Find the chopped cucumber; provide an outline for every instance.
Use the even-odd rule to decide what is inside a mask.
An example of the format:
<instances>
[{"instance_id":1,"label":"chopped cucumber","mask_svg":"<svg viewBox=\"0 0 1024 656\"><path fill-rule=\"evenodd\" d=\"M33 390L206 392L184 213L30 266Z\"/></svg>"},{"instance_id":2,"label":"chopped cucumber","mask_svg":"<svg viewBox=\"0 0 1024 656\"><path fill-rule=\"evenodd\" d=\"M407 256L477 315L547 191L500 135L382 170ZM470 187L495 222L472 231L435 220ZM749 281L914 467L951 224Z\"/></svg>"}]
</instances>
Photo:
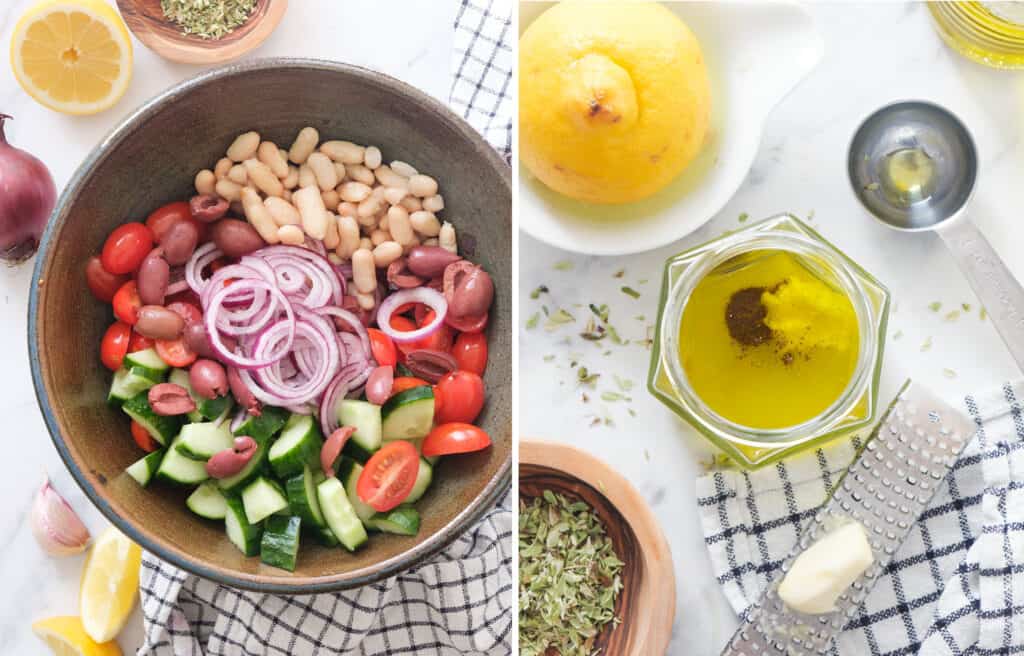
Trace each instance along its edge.
<instances>
[{"instance_id":1,"label":"chopped cucumber","mask_svg":"<svg viewBox=\"0 0 1024 656\"><path fill-rule=\"evenodd\" d=\"M178 433L182 424L182 418L178 416L164 416L156 414L152 409L148 400L148 393L144 391L123 402L122 408L126 414L143 426L158 443L165 445L171 441Z\"/></svg>"},{"instance_id":2,"label":"chopped cucumber","mask_svg":"<svg viewBox=\"0 0 1024 656\"><path fill-rule=\"evenodd\" d=\"M225 529L229 539L245 556L254 556L259 553L262 528L261 524L252 524L247 519L242 500L235 496L227 496L226 501Z\"/></svg>"},{"instance_id":3,"label":"chopped cucumber","mask_svg":"<svg viewBox=\"0 0 1024 656\"><path fill-rule=\"evenodd\" d=\"M327 527L319 503L316 490L316 486L322 479L323 474L315 475L308 465L303 467L303 472L289 479L285 485L288 502L293 512L300 516L307 527L313 528Z\"/></svg>"},{"instance_id":4,"label":"chopped cucumber","mask_svg":"<svg viewBox=\"0 0 1024 656\"><path fill-rule=\"evenodd\" d=\"M166 451L155 475L162 480L181 485L195 485L201 483L209 478L204 462L191 459L182 454L178 449L178 441L174 440Z\"/></svg>"},{"instance_id":5,"label":"chopped cucumber","mask_svg":"<svg viewBox=\"0 0 1024 656\"><path fill-rule=\"evenodd\" d=\"M141 374L154 380L163 380L169 367L152 347L142 350L127 354L124 359L124 367L131 369L135 368Z\"/></svg>"},{"instance_id":6,"label":"chopped cucumber","mask_svg":"<svg viewBox=\"0 0 1024 656\"><path fill-rule=\"evenodd\" d=\"M381 408L383 440L415 439L425 437L433 427L434 407L434 396L431 386L419 386L403 391L389 398Z\"/></svg>"},{"instance_id":7,"label":"chopped cucumber","mask_svg":"<svg viewBox=\"0 0 1024 656\"><path fill-rule=\"evenodd\" d=\"M201 517L214 520L225 519L227 512L227 502L223 493L213 480L209 480L202 483L186 500L187 507Z\"/></svg>"},{"instance_id":8,"label":"chopped cucumber","mask_svg":"<svg viewBox=\"0 0 1024 656\"><path fill-rule=\"evenodd\" d=\"M409 536L414 536L419 532L420 518L418 511L410 505L402 505L384 513L377 513L367 521L368 525L383 532Z\"/></svg>"},{"instance_id":9,"label":"chopped cucumber","mask_svg":"<svg viewBox=\"0 0 1024 656\"><path fill-rule=\"evenodd\" d=\"M343 456L347 457L359 463L364 464L371 458L374 452L366 449L361 445L350 439L345 445L342 452Z\"/></svg>"},{"instance_id":10,"label":"chopped cucumber","mask_svg":"<svg viewBox=\"0 0 1024 656\"><path fill-rule=\"evenodd\" d=\"M206 423L191 423L183 426L176 441L176 449L188 458L205 462L215 454L219 452L233 447L233 438L227 422L219 424L208 422Z\"/></svg>"},{"instance_id":11,"label":"chopped cucumber","mask_svg":"<svg viewBox=\"0 0 1024 656\"><path fill-rule=\"evenodd\" d=\"M119 405L154 386L161 381L152 379L144 375L137 369L130 370L122 367L115 372L108 396L108 403L112 405Z\"/></svg>"},{"instance_id":12,"label":"chopped cucumber","mask_svg":"<svg viewBox=\"0 0 1024 656\"><path fill-rule=\"evenodd\" d=\"M354 511L352 506L341 483L337 478L331 477L320 483L317 489L319 502L326 521L332 532L348 550L354 551L367 542L368 537L364 526Z\"/></svg>"},{"instance_id":13,"label":"chopped cucumber","mask_svg":"<svg viewBox=\"0 0 1024 656\"><path fill-rule=\"evenodd\" d=\"M260 476L245 487L242 491L241 496L249 523L255 524L278 512L288 508L288 501L284 492L278 484L270 479Z\"/></svg>"},{"instance_id":14,"label":"chopped cucumber","mask_svg":"<svg viewBox=\"0 0 1024 656\"><path fill-rule=\"evenodd\" d=\"M421 457L420 460L416 480L413 487L408 496L403 503L406 504L412 504L418 501L425 493L432 481L433 473L433 467L425 458Z\"/></svg>"},{"instance_id":15,"label":"chopped cucumber","mask_svg":"<svg viewBox=\"0 0 1024 656\"><path fill-rule=\"evenodd\" d=\"M302 472L305 466L318 462L323 441L319 427L311 415L293 414L289 419L280 436L269 449L269 462L276 476L283 479Z\"/></svg>"},{"instance_id":16,"label":"chopped cucumber","mask_svg":"<svg viewBox=\"0 0 1024 656\"><path fill-rule=\"evenodd\" d=\"M263 563L290 571L294 571L300 543L300 533L301 519L297 516L271 516L266 521L261 543L260 556Z\"/></svg>"},{"instance_id":17,"label":"chopped cucumber","mask_svg":"<svg viewBox=\"0 0 1024 656\"><path fill-rule=\"evenodd\" d=\"M164 455L164 450L158 450L150 453L145 456L126 468L126 472L143 487L146 487L158 469Z\"/></svg>"},{"instance_id":18,"label":"chopped cucumber","mask_svg":"<svg viewBox=\"0 0 1024 656\"><path fill-rule=\"evenodd\" d=\"M336 408L339 425L355 427L355 431L346 445L346 452L352 452L353 456L361 455L360 452L371 454L379 449L382 443L381 422L381 408L368 402L350 399L342 399L337 403ZM367 458L357 458L365 462Z\"/></svg>"},{"instance_id":19,"label":"chopped cucumber","mask_svg":"<svg viewBox=\"0 0 1024 656\"><path fill-rule=\"evenodd\" d=\"M357 489L358 480L363 470L363 465L348 457L344 457L340 463L337 477L344 484L348 498L356 514L361 521L365 522L377 512L367 504L358 496Z\"/></svg>"},{"instance_id":20,"label":"chopped cucumber","mask_svg":"<svg viewBox=\"0 0 1024 656\"><path fill-rule=\"evenodd\" d=\"M328 527L324 526L325 527L317 527L312 530L312 533L317 542L326 547L337 547L340 543L338 539Z\"/></svg>"},{"instance_id":21,"label":"chopped cucumber","mask_svg":"<svg viewBox=\"0 0 1024 656\"><path fill-rule=\"evenodd\" d=\"M255 454L248 464L236 475L219 480L218 484L225 492L238 492L260 474L266 462L269 442L274 434L285 424L288 414L286 410L270 406L264 406L259 417L249 415L234 432L235 436L247 435L253 438L257 443L257 449Z\"/></svg>"},{"instance_id":22,"label":"chopped cucumber","mask_svg":"<svg viewBox=\"0 0 1024 656\"><path fill-rule=\"evenodd\" d=\"M211 400L196 394L191 386L188 370L176 368L170 372L169 381L185 388L196 403L196 409L188 414L190 421L197 423L207 420L215 420L231 410L234 404L233 397L226 395Z\"/></svg>"}]
</instances>

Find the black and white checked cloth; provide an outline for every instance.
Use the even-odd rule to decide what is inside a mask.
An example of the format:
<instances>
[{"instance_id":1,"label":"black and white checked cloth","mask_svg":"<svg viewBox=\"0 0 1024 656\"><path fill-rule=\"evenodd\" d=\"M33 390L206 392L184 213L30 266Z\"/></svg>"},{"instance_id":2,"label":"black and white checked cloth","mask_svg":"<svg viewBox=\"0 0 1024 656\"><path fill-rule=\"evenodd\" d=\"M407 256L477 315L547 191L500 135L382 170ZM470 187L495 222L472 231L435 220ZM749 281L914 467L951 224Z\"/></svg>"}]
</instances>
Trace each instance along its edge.
<instances>
[{"instance_id":1,"label":"black and white checked cloth","mask_svg":"<svg viewBox=\"0 0 1024 656\"><path fill-rule=\"evenodd\" d=\"M854 619L845 629L832 652L844 656L895 656L920 654L930 656L992 656L1024 653L1024 380L981 395L965 398L965 410L978 426L976 435ZM717 578L733 608L741 615L757 599L797 541L800 525L812 515L855 454L859 442L855 439L799 456L756 472L716 471L697 480L697 493L705 538Z\"/></svg>"},{"instance_id":2,"label":"black and white checked cloth","mask_svg":"<svg viewBox=\"0 0 1024 656\"><path fill-rule=\"evenodd\" d=\"M329 656L389 656L403 654L438 656L504 656L512 654L513 607L515 596L512 568L512 515L510 497L504 500L434 560L383 582L343 593L288 597L239 591L191 575L145 552L141 569L140 588L146 636L137 656ZM509 159L511 154L513 49L512 0L462 0L455 24L454 76L449 105Z\"/></svg>"}]
</instances>

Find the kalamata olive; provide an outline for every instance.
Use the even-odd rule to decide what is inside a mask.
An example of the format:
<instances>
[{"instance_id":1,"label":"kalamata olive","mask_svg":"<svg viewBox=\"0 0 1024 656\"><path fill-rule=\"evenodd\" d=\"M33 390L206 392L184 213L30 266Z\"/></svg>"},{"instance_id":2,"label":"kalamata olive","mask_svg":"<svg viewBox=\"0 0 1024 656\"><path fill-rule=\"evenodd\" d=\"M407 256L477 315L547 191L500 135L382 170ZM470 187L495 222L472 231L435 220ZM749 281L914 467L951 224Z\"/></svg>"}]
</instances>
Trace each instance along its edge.
<instances>
[{"instance_id":1,"label":"kalamata olive","mask_svg":"<svg viewBox=\"0 0 1024 656\"><path fill-rule=\"evenodd\" d=\"M233 442L233 448L225 449L214 454L206 463L206 471L212 478L219 479L227 478L241 472L256 453L258 445L251 436L237 436Z\"/></svg>"},{"instance_id":2,"label":"kalamata olive","mask_svg":"<svg viewBox=\"0 0 1024 656\"><path fill-rule=\"evenodd\" d=\"M181 265L187 262L197 247L199 238L199 230L194 223L187 221L178 221L170 226L162 237L160 244L164 252L164 256L169 264L173 266Z\"/></svg>"},{"instance_id":3,"label":"kalamata olive","mask_svg":"<svg viewBox=\"0 0 1024 656\"><path fill-rule=\"evenodd\" d=\"M226 371L220 363L209 359L198 359L191 367L189 373L189 382L194 392L201 397L211 400L226 395L229 389Z\"/></svg>"},{"instance_id":4,"label":"kalamata olive","mask_svg":"<svg viewBox=\"0 0 1024 656\"><path fill-rule=\"evenodd\" d=\"M229 209L229 205L228 201L216 195L210 194L201 194L193 197L190 201L190 210L193 217L197 220L206 223L211 223L224 217Z\"/></svg>"},{"instance_id":5,"label":"kalamata olive","mask_svg":"<svg viewBox=\"0 0 1024 656\"><path fill-rule=\"evenodd\" d=\"M259 402L245 384L241 378L236 367L227 367L227 377L230 389L236 401L252 415L256 416L260 416L261 412L261 406Z\"/></svg>"},{"instance_id":6,"label":"kalamata olive","mask_svg":"<svg viewBox=\"0 0 1024 656\"><path fill-rule=\"evenodd\" d=\"M138 318L134 328L140 334L151 339L172 340L180 337L185 326L183 318L173 311L158 305L144 305L139 309L137 314Z\"/></svg>"},{"instance_id":7,"label":"kalamata olive","mask_svg":"<svg viewBox=\"0 0 1024 656\"><path fill-rule=\"evenodd\" d=\"M328 478L334 475L334 464L340 455L345 444L355 431L355 428L350 426L342 426L335 430L325 441L321 449L320 458L322 470Z\"/></svg>"},{"instance_id":8,"label":"kalamata olive","mask_svg":"<svg viewBox=\"0 0 1024 656\"><path fill-rule=\"evenodd\" d=\"M389 365L387 366L378 366L369 374L365 388L366 397L369 402L376 405L383 405L391 395L394 377L393 367Z\"/></svg>"},{"instance_id":9,"label":"kalamata olive","mask_svg":"<svg viewBox=\"0 0 1024 656\"><path fill-rule=\"evenodd\" d=\"M256 230L248 223L242 220L225 218L213 224L211 237L217 247L229 257L240 257L256 251L266 245L264 241Z\"/></svg>"},{"instance_id":10,"label":"kalamata olive","mask_svg":"<svg viewBox=\"0 0 1024 656\"><path fill-rule=\"evenodd\" d=\"M459 255L450 252L439 246L415 246L406 254L409 269L416 275L422 278L433 278L442 274L448 265L462 259Z\"/></svg>"},{"instance_id":11,"label":"kalamata olive","mask_svg":"<svg viewBox=\"0 0 1024 656\"><path fill-rule=\"evenodd\" d=\"M149 389L148 394L149 405L157 415L166 416L183 415L196 409L195 401L184 387L173 383L160 383Z\"/></svg>"},{"instance_id":12,"label":"kalamata olive","mask_svg":"<svg viewBox=\"0 0 1024 656\"><path fill-rule=\"evenodd\" d=\"M494 290L492 279L486 271L476 266L461 276L456 276L454 288L450 298L447 298L449 305L449 312L455 317L474 317L482 315L488 311L493 300ZM446 297L448 296L446 280Z\"/></svg>"},{"instance_id":13,"label":"kalamata olive","mask_svg":"<svg viewBox=\"0 0 1024 656\"><path fill-rule=\"evenodd\" d=\"M386 275L389 284L399 289L407 289L422 286L426 280L412 273L408 266L406 258L399 258L391 263L388 267Z\"/></svg>"},{"instance_id":14,"label":"kalamata olive","mask_svg":"<svg viewBox=\"0 0 1024 656\"><path fill-rule=\"evenodd\" d=\"M418 377L434 384L446 375L457 368L457 363L453 356L442 351L427 349L420 349L406 353L406 366ZM370 388L368 382L366 390Z\"/></svg>"},{"instance_id":15,"label":"kalamata olive","mask_svg":"<svg viewBox=\"0 0 1024 656\"><path fill-rule=\"evenodd\" d=\"M190 350L201 357L210 358L216 357L216 354L210 344L204 324L200 322L186 324L183 335Z\"/></svg>"},{"instance_id":16,"label":"kalamata olive","mask_svg":"<svg viewBox=\"0 0 1024 656\"><path fill-rule=\"evenodd\" d=\"M138 270L136 278L138 294L142 303L146 305L163 305L170 275L170 267L160 246L152 250L143 260Z\"/></svg>"}]
</instances>

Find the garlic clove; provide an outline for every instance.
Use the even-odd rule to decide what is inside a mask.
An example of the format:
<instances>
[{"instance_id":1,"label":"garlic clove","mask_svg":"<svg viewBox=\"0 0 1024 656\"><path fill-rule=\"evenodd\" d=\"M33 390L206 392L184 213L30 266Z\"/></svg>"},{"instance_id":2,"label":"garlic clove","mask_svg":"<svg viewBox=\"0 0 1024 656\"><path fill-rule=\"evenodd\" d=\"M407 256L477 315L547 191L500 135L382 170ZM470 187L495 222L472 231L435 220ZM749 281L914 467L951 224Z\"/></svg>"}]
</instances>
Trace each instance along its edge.
<instances>
[{"instance_id":1,"label":"garlic clove","mask_svg":"<svg viewBox=\"0 0 1024 656\"><path fill-rule=\"evenodd\" d=\"M30 518L33 533L41 548L49 554L55 556L65 556L82 552L89 543L90 533L79 517L67 502L52 486L47 476L35 497Z\"/></svg>"}]
</instances>

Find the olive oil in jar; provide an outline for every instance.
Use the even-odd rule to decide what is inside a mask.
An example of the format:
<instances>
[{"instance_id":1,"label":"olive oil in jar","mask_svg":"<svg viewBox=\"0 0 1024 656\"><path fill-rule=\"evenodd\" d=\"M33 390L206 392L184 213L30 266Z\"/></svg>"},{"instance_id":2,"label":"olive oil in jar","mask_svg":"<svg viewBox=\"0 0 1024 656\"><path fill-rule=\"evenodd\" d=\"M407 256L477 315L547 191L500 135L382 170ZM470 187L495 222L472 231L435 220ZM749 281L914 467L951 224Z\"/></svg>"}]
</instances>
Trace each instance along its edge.
<instances>
[{"instance_id":1,"label":"olive oil in jar","mask_svg":"<svg viewBox=\"0 0 1024 656\"><path fill-rule=\"evenodd\" d=\"M973 0L964 2L943 1L926 3L932 14L941 37L953 49L968 58L985 65L997 68L1014 69L1024 68L1024 2L1014 1L982 1Z\"/></svg>"}]
</instances>

